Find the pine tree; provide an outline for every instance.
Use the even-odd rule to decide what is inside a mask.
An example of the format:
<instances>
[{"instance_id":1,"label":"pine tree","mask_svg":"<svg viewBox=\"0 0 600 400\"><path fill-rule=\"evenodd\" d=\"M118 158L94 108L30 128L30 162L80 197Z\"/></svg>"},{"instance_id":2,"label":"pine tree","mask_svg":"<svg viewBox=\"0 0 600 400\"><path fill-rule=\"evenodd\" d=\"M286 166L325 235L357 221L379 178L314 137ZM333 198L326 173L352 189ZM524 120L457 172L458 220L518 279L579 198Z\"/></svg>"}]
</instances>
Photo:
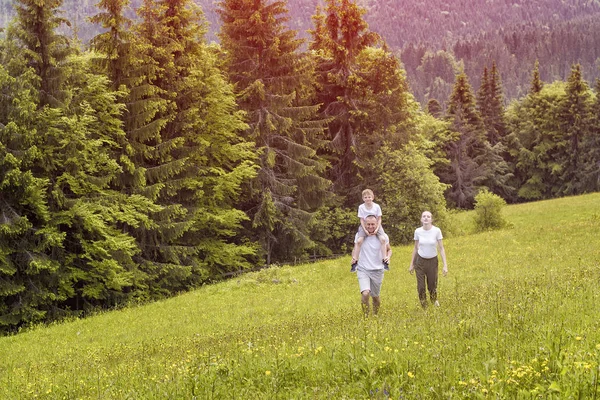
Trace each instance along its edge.
<instances>
[{"instance_id":1,"label":"pine tree","mask_svg":"<svg viewBox=\"0 0 600 400\"><path fill-rule=\"evenodd\" d=\"M565 93L563 82L557 82L547 85L537 94L530 94L520 101L512 104L507 114L509 128L513 144L510 148L511 154L516 160L515 176L518 182L518 198L530 200L548 199L556 196L560 183L560 172L562 168L559 155L562 148L566 146L563 135L559 127L558 117L558 106Z\"/></svg>"},{"instance_id":2,"label":"pine tree","mask_svg":"<svg viewBox=\"0 0 600 400\"><path fill-rule=\"evenodd\" d=\"M21 323L56 317L60 308L75 310L125 300L124 289L131 286L134 264L132 258L137 250L131 237L121 232L117 225L129 217L122 212L122 197L110 190L110 184L118 174L120 167L112 155L123 137L119 117L122 109L115 101L118 95L110 90L106 77L93 73L89 57L77 54L65 39L55 33L59 19L57 15L60 2L41 3L22 0L17 7L19 11L14 28L7 35L7 51L4 62L12 77L19 77L19 87L28 87L34 99L27 105L32 113L12 114L22 135L28 140L23 141L24 150L36 155L18 165L23 174L30 175L37 188L31 192L37 208L26 208L14 216L34 221L32 228L53 239L49 241L41 240L19 263L15 279L24 279L32 284L29 304L20 298L14 300L19 307L37 309L36 318L21 314ZM27 249L38 239L28 231L22 231L22 248ZM44 218L35 215L44 209Z\"/></svg>"},{"instance_id":3,"label":"pine tree","mask_svg":"<svg viewBox=\"0 0 600 400\"><path fill-rule=\"evenodd\" d=\"M28 60L28 65L34 69L36 74L40 79L39 86L40 105L59 105L63 100L64 95L61 89L65 76L61 65L73 51L64 35L57 33L57 28L69 22L60 16L59 10L64 0L49 0L41 2L34 0L16 0L15 7L17 14L16 18L21 29L17 29L14 33L22 44L22 49L26 54L22 55Z\"/></svg>"},{"instance_id":4,"label":"pine tree","mask_svg":"<svg viewBox=\"0 0 600 400\"><path fill-rule=\"evenodd\" d=\"M504 111L502 89L500 78L495 62L493 62L492 67L489 73L487 67L484 68L481 85L477 93L477 109L482 118L483 126L486 132L486 140L489 144L488 155L486 158L486 163L489 167L485 184L490 191L506 199L513 200L517 190L512 185L513 172L511 166L509 165L510 157L507 146L507 131Z\"/></svg>"},{"instance_id":5,"label":"pine tree","mask_svg":"<svg viewBox=\"0 0 600 400\"><path fill-rule=\"evenodd\" d=\"M532 80L530 86L530 93L532 94L536 94L540 92L542 90L543 86L543 82L541 81L539 69L539 62L540 61L536 60L532 76Z\"/></svg>"},{"instance_id":6,"label":"pine tree","mask_svg":"<svg viewBox=\"0 0 600 400\"><path fill-rule=\"evenodd\" d=\"M143 41L142 57L151 67L140 71L141 82L132 89L132 93L152 88L146 96L134 97L142 101L157 94L162 101L159 107L151 109L151 114L130 126L130 138L135 145L133 161L145 171L143 193L163 208L151 216L153 224L132 229L141 249L141 265L152 295L167 294L199 284L224 272L250 267L247 258L255 252L247 245L236 245L233 238L247 216L234 206L242 184L255 175L250 145L242 140L237 133L245 127L241 114L237 112L231 86L227 84L218 67L217 54L204 43L205 25L202 13L190 0L146 0L138 11L142 20L134 30Z\"/></svg>"},{"instance_id":7,"label":"pine tree","mask_svg":"<svg viewBox=\"0 0 600 400\"><path fill-rule=\"evenodd\" d=\"M428 100L426 107L427 112L434 117L439 118L443 116L443 111L441 105L437 99L432 99Z\"/></svg>"},{"instance_id":8,"label":"pine tree","mask_svg":"<svg viewBox=\"0 0 600 400\"><path fill-rule=\"evenodd\" d=\"M52 251L60 246L63 236L58 230L50 225L51 216L48 198L49 179L35 176L31 170L40 157L36 142L36 131L34 122L37 117L37 89L31 84L35 79L34 70L30 69L15 77L11 76L4 66L0 64L0 93L3 98L12 100L0 102L0 245L0 332L45 320L52 317L57 303L65 300L69 296L61 288L69 285L68 277L59 273L60 266L59 261L51 258ZM2 63L9 61L3 58Z\"/></svg>"},{"instance_id":9,"label":"pine tree","mask_svg":"<svg viewBox=\"0 0 600 400\"><path fill-rule=\"evenodd\" d=\"M475 98L466 74L463 72L457 75L452 94L448 100L447 120L451 122L451 129L454 133L453 138L448 144L447 152L450 165L440 172L442 182L450 185L447 195L448 202L460 208L470 208L473 204L478 188L483 184L488 174L489 168L485 163L485 157L488 153L489 144L485 141L485 133L481 118L476 108Z\"/></svg>"},{"instance_id":10,"label":"pine tree","mask_svg":"<svg viewBox=\"0 0 600 400\"><path fill-rule=\"evenodd\" d=\"M139 65L136 65L136 56L139 56L139 42L136 47L136 37L131 30L133 22L124 15L125 8L129 5L130 0L100 0L96 5L101 11L90 18L90 22L100 25L105 31L92 38L90 47L101 54L97 61L100 65L102 71L106 73L114 90L118 89L123 85L130 90L136 82L134 78L139 71Z\"/></svg>"},{"instance_id":11,"label":"pine tree","mask_svg":"<svg viewBox=\"0 0 600 400\"><path fill-rule=\"evenodd\" d=\"M562 165L561 179L562 183L558 190L561 195L571 195L583 193L584 189L581 172L584 166L584 150L582 146L584 137L588 136L590 127L590 118L591 94L588 85L583 79L580 65L576 64L572 68L571 73L566 83L565 96L560 103L558 110L558 117L560 128L566 144L559 159Z\"/></svg>"},{"instance_id":12,"label":"pine tree","mask_svg":"<svg viewBox=\"0 0 600 400\"><path fill-rule=\"evenodd\" d=\"M315 154L324 143L323 131L326 121L317 119L317 107L310 101L313 79L311 60L299 51L302 41L295 38L296 33L285 28L284 24L287 18L287 8L283 1L245 0L226 0L219 3L219 12L222 22L220 37L226 56L226 65L230 80L235 84L239 106L247 112L249 128L244 135L255 143L259 157L259 169L257 178L253 182L244 207L252 219L252 228L261 244L267 265L275 261L282 261L302 255L303 251L313 245L308 235L311 213L319 207L327 197L322 195L330 184L323 176L326 163Z\"/></svg>"},{"instance_id":13,"label":"pine tree","mask_svg":"<svg viewBox=\"0 0 600 400\"><path fill-rule=\"evenodd\" d=\"M315 28L312 32L313 37L309 48L317 54L317 68L319 88L317 101L322 104L321 110L324 116L331 119L327 129L331 145L324 154L332 163L329 176L334 184L334 191L344 198L347 206L354 206L364 185L360 183L359 177L360 171L356 162L360 135L365 136L371 131L361 131L360 125L366 122L368 95L370 89L367 85L359 87L362 78L358 72L360 54L368 48L381 43L381 38L375 33L368 30L368 26L363 17L365 10L357 6L355 2L348 0L328 0L325 15L317 13L314 17Z\"/></svg>"},{"instance_id":14,"label":"pine tree","mask_svg":"<svg viewBox=\"0 0 600 400\"><path fill-rule=\"evenodd\" d=\"M590 108L590 128L587 133L583 138L582 148L583 156L582 170L580 172L583 192L594 192L600 190L600 79L596 79L595 96Z\"/></svg>"},{"instance_id":15,"label":"pine tree","mask_svg":"<svg viewBox=\"0 0 600 400\"><path fill-rule=\"evenodd\" d=\"M502 141L507 134L506 123L504 119L504 103L502 91L502 86L499 73L494 61L492 67L488 74L487 66L484 69L480 88L477 94L477 107L483 121L486 131L488 140L492 146Z\"/></svg>"}]
</instances>

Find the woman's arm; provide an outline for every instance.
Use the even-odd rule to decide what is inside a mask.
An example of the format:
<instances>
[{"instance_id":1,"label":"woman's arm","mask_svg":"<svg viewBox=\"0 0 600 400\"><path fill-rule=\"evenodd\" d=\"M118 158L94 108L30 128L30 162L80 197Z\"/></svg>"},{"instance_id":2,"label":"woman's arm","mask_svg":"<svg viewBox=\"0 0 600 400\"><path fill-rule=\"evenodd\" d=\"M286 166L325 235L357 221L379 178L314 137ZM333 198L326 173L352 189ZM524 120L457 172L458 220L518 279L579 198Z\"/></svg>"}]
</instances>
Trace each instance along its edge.
<instances>
[{"instance_id":1,"label":"woman's arm","mask_svg":"<svg viewBox=\"0 0 600 400\"><path fill-rule=\"evenodd\" d=\"M419 242L418 240L415 240L415 243L411 258L411 260L409 268L409 273L410 271L411 275L414 270L414 261L417 254Z\"/></svg>"},{"instance_id":2,"label":"woman's arm","mask_svg":"<svg viewBox=\"0 0 600 400\"><path fill-rule=\"evenodd\" d=\"M447 261L445 251L443 244L442 239L439 239L438 242L438 246L439 250L443 263L443 275L446 276L448 272Z\"/></svg>"}]
</instances>

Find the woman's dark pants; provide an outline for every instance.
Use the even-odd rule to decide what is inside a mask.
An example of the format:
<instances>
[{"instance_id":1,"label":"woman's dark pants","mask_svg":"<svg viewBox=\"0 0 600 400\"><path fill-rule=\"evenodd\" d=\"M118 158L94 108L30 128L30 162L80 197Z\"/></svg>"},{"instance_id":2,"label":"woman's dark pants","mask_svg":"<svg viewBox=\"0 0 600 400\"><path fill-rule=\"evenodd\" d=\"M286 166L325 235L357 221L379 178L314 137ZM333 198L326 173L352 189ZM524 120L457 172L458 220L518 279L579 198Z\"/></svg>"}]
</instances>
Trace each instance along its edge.
<instances>
[{"instance_id":1,"label":"woman's dark pants","mask_svg":"<svg viewBox=\"0 0 600 400\"><path fill-rule=\"evenodd\" d=\"M416 254L415 268L417 283L417 288L419 299L423 307L427 307L427 303L426 286L429 292L432 304L437 300L438 261L438 257L427 259Z\"/></svg>"}]
</instances>

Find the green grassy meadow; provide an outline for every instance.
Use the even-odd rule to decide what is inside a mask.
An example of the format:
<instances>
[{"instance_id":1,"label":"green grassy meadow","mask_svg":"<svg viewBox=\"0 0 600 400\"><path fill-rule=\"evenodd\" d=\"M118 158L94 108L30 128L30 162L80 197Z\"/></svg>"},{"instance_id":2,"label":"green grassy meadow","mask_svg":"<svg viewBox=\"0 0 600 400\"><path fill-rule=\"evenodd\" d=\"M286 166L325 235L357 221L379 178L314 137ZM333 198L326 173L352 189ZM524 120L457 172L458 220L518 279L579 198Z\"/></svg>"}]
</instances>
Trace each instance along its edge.
<instances>
[{"instance_id":1,"label":"green grassy meadow","mask_svg":"<svg viewBox=\"0 0 600 400\"><path fill-rule=\"evenodd\" d=\"M381 312L378 317L363 318L356 276L349 272L350 257L299 266L274 268L248 274L168 300L31 330L14 336L0 338L0 399L443 399L569 399L600 399L600 193L505 207L503 214L512 227L487 233L467 234L473 214L465 213L454 216L455 231L464 233L444 239L450 274L439 281L440 308L421 309L417 298L415 278L407 272L412 246L395 247L390 266L383 283Z\"/></svg>"}]
</instances>

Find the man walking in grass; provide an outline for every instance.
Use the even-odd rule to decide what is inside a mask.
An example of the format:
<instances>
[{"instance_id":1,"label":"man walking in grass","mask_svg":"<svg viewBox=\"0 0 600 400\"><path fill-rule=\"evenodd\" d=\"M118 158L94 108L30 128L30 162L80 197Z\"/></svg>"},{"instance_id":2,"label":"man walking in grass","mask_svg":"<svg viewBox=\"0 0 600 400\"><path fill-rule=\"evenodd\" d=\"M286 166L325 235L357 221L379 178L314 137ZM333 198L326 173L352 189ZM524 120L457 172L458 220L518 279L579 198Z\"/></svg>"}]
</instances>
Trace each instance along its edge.
<instances>
[{"instance_id":1,"label":"man walking in grass","mask_svg":"<svg viewBox=\"0 0 600 400\"><path fill-rule=\"evenodd\" d=\"M367 234L360 248L360 253L356 270L358 280L362 298L362 309L367 317L370 313L370 305L369 298L372 298L373 305L372 311L375 316L378 312L381 304L380 296L380 292L384 274L384 265L389 263L392 252L387 235L385 242L385 258L382 260L381 256L382 252L381 246L384 246L376 234L377 225L377 216L370 215L365 218L365 226ZM358 233L354 240L357 241Z\"/></svg>"}]
</instances>

